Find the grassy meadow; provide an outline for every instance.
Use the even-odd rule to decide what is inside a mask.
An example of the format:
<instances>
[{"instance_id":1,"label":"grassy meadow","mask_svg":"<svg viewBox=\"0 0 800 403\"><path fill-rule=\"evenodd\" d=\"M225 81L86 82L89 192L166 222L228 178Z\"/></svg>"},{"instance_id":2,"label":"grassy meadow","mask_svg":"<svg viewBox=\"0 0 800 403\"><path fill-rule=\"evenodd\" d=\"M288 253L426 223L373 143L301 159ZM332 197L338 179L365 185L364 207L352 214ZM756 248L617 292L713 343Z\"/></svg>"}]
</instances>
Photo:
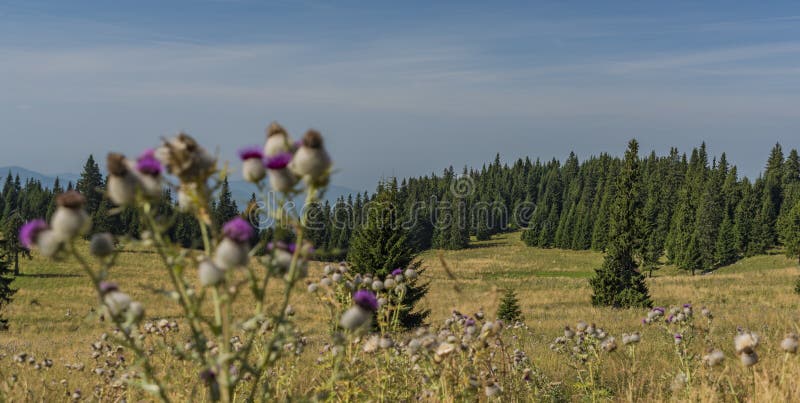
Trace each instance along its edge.
<instances>
[{"instance_id":1,"label":"grassy meadow","mask_svg":"<svg viewBox=\"0 0 800 403\"><path fill-rule=\"evenodd\" d=\"M706 337L728 357L721 368L700 370L694 387L683 393L673 393L670 386L681 365L669 338L656 327L642 326L645 310L619 310L591 307L588 279L603 260L600 252L527 248L519 239L519 232L501 235L461 251L429 251L423 254L425 276L430 282L430 290L423 305L432 312L428 323L437 324L449 317L453 308L470 315L481 309L493 319L504 288L513 288L517 293L527 329L514 336L535 367L548 379L549 386L562 391L558 399L575 401L586 398L575 393L576 374L563 357L548 347L566 326L582 320L595 323L617 338L624 332L640 331L643 338L636 351L637 364L633 367L623 348L602 360L605 399L620 401L699 400L708 401L800 401L800 357L783 355L778 346L786 333L800 330L800 297L793 293L795 279L800 275L796 262L778 254L750 257L706 275L691 276L666 266L647 279L656 306L691 304L697 309L706 305L716 317ZM90 344L110 328L108 322L101 322L93 309L98 302L88 279L73 261L48 261L37 257L22 262L22 273L13 284L19 290L5 314L10 320L10 330L0 334L0 395L11 401L67 401L77 388L86 400L138 400L146 397L137 391L115 392L92 369L95 365ZM328 338L325 309L301 286L292 299L295 323L309 340L306 350L281 376L288 394L307 394L326 377L313 359ZM115 282L145 304L148 320L177 318L178 308L156 290L169 285L157 255L147 250L126 250L118 256L118 264L111 274ZM751 369L744 368L733 353L733 340L737 327L749 329L761 335L760 362ZM169 376L186 378L186 389L170 391L180 402L192 393L195 376L178 364ZM11 358L23 352L39 361L46 358L54 361L51 368L36 369L33 365L16 363ZM505 401L534 401L531 394L505 395ZM313 263L309 277L317 277L324 264ZM85 363L85 371L64 367L74 363ZM413 377L409 376L406 387L416 388ZM451 277L442 266L442 260L448 265ZM236 309L248 309L246 301ZM269 303L278 303L276 294ZM393 401L390 395L380 400Z\"/></svg>"}]
</instances>

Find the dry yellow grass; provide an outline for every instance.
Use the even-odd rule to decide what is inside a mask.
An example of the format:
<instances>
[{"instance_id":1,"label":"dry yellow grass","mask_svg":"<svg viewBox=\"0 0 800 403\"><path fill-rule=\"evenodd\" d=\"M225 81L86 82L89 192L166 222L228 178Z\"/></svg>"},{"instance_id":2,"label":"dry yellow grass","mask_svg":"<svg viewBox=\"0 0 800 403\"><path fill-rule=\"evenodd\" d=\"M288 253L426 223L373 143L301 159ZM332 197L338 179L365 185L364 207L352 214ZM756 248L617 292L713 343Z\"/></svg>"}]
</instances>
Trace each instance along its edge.
<instances>
[{"instance_id":1,"label":"dry yellow grass","mask_svg":"<svg viewBox=\"0 0 800 403\"><path fill-rule=\"evenodd\" d=\"M583 320L601 325L612 335L641 330L643 337L637 352L639 368L636 374L628 373L630 363L624 354L611 355L604 363L604 378L615 400L655 401L670 399L669 386L679 367L668 339L658 328L641 326L642 310L617 310L591 307L588 279L603 260L597 252L526 248L519 240L519 233L502 235L463 251L429 251L422 255L432 288L423 305L431 310L430 323L440 323L454 309L470 314L482 309L493 318L503 287L515 288L530 332L521 342L534 365L568 391L575 380L574 370L565 365L564 357L548 349L549 343L563 332L563 326ZM778 345L786 332L799 330L798 297L793 291L794 280L800 273L795 263L778 254L749 258L705 276L691 276L667 267L648 280L654 302L661 306L689 303L709 306L716 316L710 338L728 357L724 371L728 384L702 383L677 399L710 400L797 401L800 397L800 359L792 355L785 364ZM0 334L0 367L0 392L15 400L49 400L65 396L66 390L82 389L87 397L99 382L89 371L69 372L63 364L83 361L91 367L90 343L108 329L108 323L100 323L92 310L97 301L87 278L73 261L54 262L37 257L22 264L24 275L13 284L20 290L4 315L10 318L11 329ZM148 318L177 318L178 310L167 298L152 291L168 285L156 255L145 250L123 252L111 274L121 287L146 304ZM298 288L293 301L296 323L311 339L308 356L286 368L289 393L307 393L322 376L313 364L313 354L326 339L326 311L303 289ZM762 335L761 361L753 371L742 368L734 357L732 339L737 327L752 329ZM53 368L38 371L27 365L14 364L10 357L20 352L55 361ZM439 262L441 254L457 279L449 278ZM196 377L189 373L176 373L175 377L186 377L187 384ZM312 264L311 277L317 275L323 264ZM194 385L186 385L186 391L176 391L176 396L185 396ZM793 382L778 383L781 372ZM18 383L9 382L11 375L17 375ZM68 381L67 388L59 383L62 378ZM248 309L246 300L238 309Z\"/></svg>"}]
</instances>

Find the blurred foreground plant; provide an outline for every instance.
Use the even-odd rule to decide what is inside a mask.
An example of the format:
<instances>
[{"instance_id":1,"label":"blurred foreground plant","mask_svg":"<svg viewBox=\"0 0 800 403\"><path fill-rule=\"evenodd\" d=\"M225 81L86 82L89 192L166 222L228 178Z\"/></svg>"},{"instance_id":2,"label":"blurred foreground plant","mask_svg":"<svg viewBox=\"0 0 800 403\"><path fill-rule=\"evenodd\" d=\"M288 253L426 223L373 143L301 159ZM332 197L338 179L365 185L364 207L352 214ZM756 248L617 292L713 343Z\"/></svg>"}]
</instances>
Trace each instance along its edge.
<instances>
[{"instance_id":1,"label":"blurred foreground plant","mask_svg":"<svg viewBox=\"0 0 800 403\"><path fill-rule=\"evenodd\" d=\"M271 189L280 194L278 206L269 212L276 225L293 233L294 243L255 244L255 226L240 216L222 224L212 222L210 199L227 174L217 166L217 158L209 153L187 134L182 133L133 160L115 152L108 155L107 197L118 206L138 209L145 230L140 239L124 239L128 244L152 247L160 257L172 288L161 292L179 306L190 336L187 344L162 337L157 344L180 358L196 364L198 380L206 386L208 400L230 402L240 395L249 401L267 399L275 393L273 381L266 375L280 359L286 346L298 343L295 329L289 317L291 310L289 303L295 284L306 276L306 266L314 248L304 241L305 216L297 211L283 209L284 203L305 192L305 204L315 203L326 188L332 163L318 131L310 130L295 144L280 125L274 123L269 127L265 146L240 150L244 178L257 186L266 203L269 189L263 181L268 176ZM162 401L170 401L171 378L158 364L145 342L155 325L148 321L142 329L145 307L133 299L110 279L119 249L112 235L104 233L91 236L90 252L94 259L83 255L75 240L88 233L92 223L85 209L85 199L79 192L69 191L58 196L58 207L50 222L35 219L22 227L20 235L25 247L38 249L43 256L58 258L71 257L78 261L92 281L104 313L116 327L113 337L134 355L137 372L125 379ZM156 205L165 186L177 191L179 209L194 216L202 234L203 251L183 249L167 236L175 217L159 215ZM233 305L246 293L250 293L255 301L250 312L234 312ZM275 281L280 282L284 291L267 305L267 285ZM190 281L185 274L196 269L198 281ZM257 269L250 263L253 257L264 269ZM254 256L260 249L268 252L262 256ZM240 386L243 380L249 380L247 387Z\"/></svg>"}]
</instances>

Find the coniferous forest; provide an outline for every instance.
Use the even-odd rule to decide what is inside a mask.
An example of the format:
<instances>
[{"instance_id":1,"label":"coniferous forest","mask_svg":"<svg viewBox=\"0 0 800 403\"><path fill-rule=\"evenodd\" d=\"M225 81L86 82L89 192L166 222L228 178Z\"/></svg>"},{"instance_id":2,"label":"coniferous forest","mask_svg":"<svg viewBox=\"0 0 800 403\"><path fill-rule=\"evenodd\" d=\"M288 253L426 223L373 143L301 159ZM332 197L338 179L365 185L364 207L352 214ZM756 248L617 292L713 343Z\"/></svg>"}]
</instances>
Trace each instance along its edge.
<instances>
[{"instance_id":1,"label":"coniferous forest","mask_svg":"<svg viewBox=\"0 0 800 403\"><path fill-rule=\"evenodd\" d=\"M520 159L509 165L502 163L498 154L492 162L477 169L465 168L459 173L451 166L441 174L381 181L374 192L353 195L317 204L307 211L310 224L307 235L314 244L321 259L339 260L345 257L354 236L365 220L377 194L391 191L412 247L416 252L431 248L458 249L469 247L470 235L481 241L501 232L522 230L522 239L527 245L538 247L605 251L611 234L612 207L617 193L616 180L623 165L622 158L604 154L580 160L573 152L564 161ZM651 271L668 262L692 273L710 270L748 256L765 253L779 246L789 257L800 254L800 158L795 148L786 154L779 143L769 152L763 173L753 179L741 176L725 154L709 156L704 143L687 154L673 148L666 156L653 152L639 156L638 190L634 205L635 235L633 248L643 271ZM22 183L19 177L7 176L0 197L1 222L5 233L13 234L22 223L34 217L50 217L54 211L56 194L73 188L86 195L95 228L117 234L138 235L140 222L134 211L116 209L103 195L105 179L96 161L90 156L77 183L56 183L50 190L34 179ZM166 188L159 208L162 214L176 221L171 236L187 248L200 246L199 228L191 217L180 213L170 191ZM223 181L216 192L212 214L214 223L223 223L242 211L232 198L227 181ZM271 237L273 229L262 230L262 237Z\"/></svg>"}]
</instances>

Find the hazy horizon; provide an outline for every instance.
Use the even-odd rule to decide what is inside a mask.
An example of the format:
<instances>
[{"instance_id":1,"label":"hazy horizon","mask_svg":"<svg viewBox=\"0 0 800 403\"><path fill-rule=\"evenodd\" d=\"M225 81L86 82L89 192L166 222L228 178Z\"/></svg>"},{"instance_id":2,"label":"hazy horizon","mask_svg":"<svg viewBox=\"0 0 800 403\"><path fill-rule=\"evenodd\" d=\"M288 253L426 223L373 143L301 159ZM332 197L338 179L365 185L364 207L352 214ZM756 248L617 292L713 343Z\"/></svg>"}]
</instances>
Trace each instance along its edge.
<instances>
[{"instance_id":1,"label":"hazy horizon","mask_svg":"<svg viewBox=\"0 0 800 403\"><path fill-rule=\"evenodd\" d=\"M276 119L297 136L310 126L321 130L336 161L335 184L370 191L381 177L407 177L441 172L446 166L478 168L499 153L507 163L521 157L564 159L572 150L582 159L604 152L621 156L630 137L639 139L643 153L653 149L664 155L672 145L687 153L705 140L711 156L725 152L743 176L757 177L776 141L787 150L798 147L800 84L800 40L786 40L800 35L800 7L790 2L759 5L677 2L666 4L436 3L381 4L345 2L332 6L316 2L266 4L248 1L144 2L126 4L80 1L66 3L51 1L10 1L0 5L0 85L6 95L0 99L0 166L17 165L44 173L79 172L89 152L101 157L110 149L132 154L157 143L159 137L185 130L233 163L238 147L263 142L265 126Z\"/></svg>"}]
</instances>

